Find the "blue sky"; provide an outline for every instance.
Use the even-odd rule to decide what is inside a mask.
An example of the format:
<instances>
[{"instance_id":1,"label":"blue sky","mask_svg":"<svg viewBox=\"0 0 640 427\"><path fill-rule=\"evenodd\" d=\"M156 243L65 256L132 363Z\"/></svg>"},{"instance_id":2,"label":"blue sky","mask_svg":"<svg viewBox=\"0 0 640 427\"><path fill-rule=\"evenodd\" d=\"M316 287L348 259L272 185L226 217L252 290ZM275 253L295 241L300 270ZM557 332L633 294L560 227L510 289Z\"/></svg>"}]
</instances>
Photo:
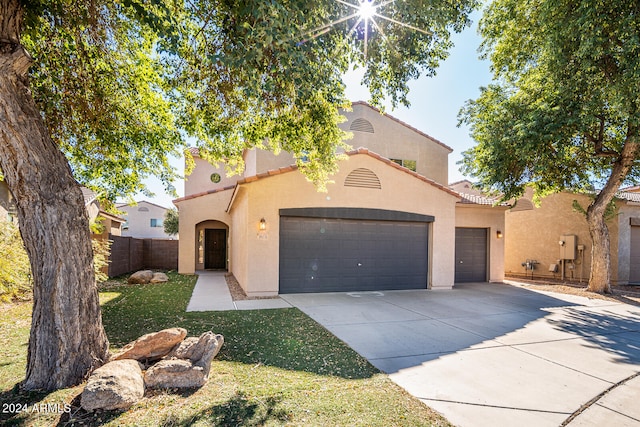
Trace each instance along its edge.
<instances>
[{"instance_id":1,"label":"blue sky","mask_svg":"<svg viewBox=\"0 0 640 427\"><path fill-rule=\"evenodd\" d=\"M408 98L411 104L408 108L402 107L392 110L390 104L386 105L386 112L430 135L454 149L449 156L449 182L454 182L465 178L459 171L459 165L455 164L460 160L462 151L472 146L473 142L466 127L458 127L458 113L468 99L475 99L479 94L479 87L488 85L491 80L490 65L488 61L481 61L478 57L478 48L482 40L477 33L477 22L481 14L477 11L473 16L473 24L462 32L453 36L454 47L450 52L450 56L440 66L435 77L424 77L410 83L410 90ZM361 70L346 74L347 96L353 101L369 101L369 91L360 85ZM158 180L150 179L145 182L156 195L152 198L141 196L134 198L138 201L145 200L167 207L173 207L171 196L167 195ZM175 182L179 195L183 195L183 181ZM183 159L177 159L172 163L182 171Z\"/></svg>"}]
</instances>

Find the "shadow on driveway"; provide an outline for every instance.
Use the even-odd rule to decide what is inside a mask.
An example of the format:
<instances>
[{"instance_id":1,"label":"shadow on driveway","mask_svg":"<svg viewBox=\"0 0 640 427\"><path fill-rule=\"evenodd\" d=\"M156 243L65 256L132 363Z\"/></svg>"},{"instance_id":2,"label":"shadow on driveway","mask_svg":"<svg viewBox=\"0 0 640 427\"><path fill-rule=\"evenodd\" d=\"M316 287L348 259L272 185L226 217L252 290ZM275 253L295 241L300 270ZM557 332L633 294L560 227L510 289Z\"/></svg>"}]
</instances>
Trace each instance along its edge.
<instances>
[{"instance_id":1,"label":"shadow on driveway","mask_svg":"<svg viewBox=\"0 0 640 427\"><path fill-rule=\"evenodd\" d=\"M545 293L503 284L474 283L456 286L452 291L402 291L341 294L306 294L284 295L284 299L307 314L349 345L406 390L446 416L453 424L476 426L515 425L558 426L586 402L640 370L640 310L636 306L569 295Z\"/></svg>"}]
</instances>

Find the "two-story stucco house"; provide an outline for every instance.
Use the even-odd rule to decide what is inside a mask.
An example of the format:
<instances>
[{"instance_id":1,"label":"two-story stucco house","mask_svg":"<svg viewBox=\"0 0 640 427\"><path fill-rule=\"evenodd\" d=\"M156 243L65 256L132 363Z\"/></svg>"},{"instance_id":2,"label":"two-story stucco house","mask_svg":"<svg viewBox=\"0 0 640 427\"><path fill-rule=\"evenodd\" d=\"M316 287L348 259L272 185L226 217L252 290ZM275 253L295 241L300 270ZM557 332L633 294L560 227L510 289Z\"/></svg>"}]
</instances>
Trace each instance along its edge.
<instances>
[{"instance_id":1,"label":"two-story stucco house","mask_svg":"<svg viewBox=\"0 0 640 427\"><path fill-rule=\"evenodd\" d=\"M116 205L117 209L124 212L122 215L127 221L123 227L122 236L126 236L138 238L176 239L177 237L165 233L164 228L164 219L167 208L147 201L140 201L135 204L120 204Z\"/></svg>"},{"instance_id":2,"label":"two-story stucco house","mask_svg":"<svg viewBox=\"0 0 640 427\"><path fill-rule=\"evenodd\" d=\"M187 274L206 269L218 269L232 272L249 296L266 296L280 293L412 289L449 289L458 281L502 281L504 272L504 206L492 207L492 201L481 196L461 194L447 187L450 147L409 125L362 102L356 102L342 127L354 134L349 145L356 148L348 152L326 193L319 192L297 169L292 156L287 153L277 155L261 150L249 150L244 153L246 168L243 176L226 177L223 166L216 168L198 157L197 150L193 149L196 165L194 172L185 182L185 196L174 201L179 210L180 228L179 272Z\"/></svg>"}]
</instances>

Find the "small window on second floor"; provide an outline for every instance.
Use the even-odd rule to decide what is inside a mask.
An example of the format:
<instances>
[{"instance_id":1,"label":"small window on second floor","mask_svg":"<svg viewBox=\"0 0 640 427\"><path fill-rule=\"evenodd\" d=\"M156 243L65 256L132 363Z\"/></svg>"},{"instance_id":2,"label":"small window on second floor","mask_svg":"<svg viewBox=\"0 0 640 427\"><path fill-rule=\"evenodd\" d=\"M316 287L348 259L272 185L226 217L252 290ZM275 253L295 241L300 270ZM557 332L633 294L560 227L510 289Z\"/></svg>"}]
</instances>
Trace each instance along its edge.
<instances>
[{"instance_id":1,"label":"small window on second floor","mask_svg":"<svg viewBox=\"0 0 640 427\"><path fill-rule=\"evenodd\" d=\"M162 221L161 219L157 219L154 218L150 219L150 226L153 228L158 227L162 227L163 225Z\"/></svg>"},{"instance_id":2,"label":"small window on second floor","mask_svg":"<svg viewBox=\"0 0 640 427\"><path fill-rule=\"evenodd\" d=\"M394 159L389 159L393 162L410 170L416 172L416 161L414 160Z\"/></svg>"},{"instance_id":3,"label":"small window on second floor","mask_svg":"<svg viewBox=\"0 0 640 427\"><path fill-rule=\"evenodd\" d=\"M147 207L141 206L143 207L139 207L138 210L140 212L149 212L149 209Z\"/></svg>"}]
</instances>

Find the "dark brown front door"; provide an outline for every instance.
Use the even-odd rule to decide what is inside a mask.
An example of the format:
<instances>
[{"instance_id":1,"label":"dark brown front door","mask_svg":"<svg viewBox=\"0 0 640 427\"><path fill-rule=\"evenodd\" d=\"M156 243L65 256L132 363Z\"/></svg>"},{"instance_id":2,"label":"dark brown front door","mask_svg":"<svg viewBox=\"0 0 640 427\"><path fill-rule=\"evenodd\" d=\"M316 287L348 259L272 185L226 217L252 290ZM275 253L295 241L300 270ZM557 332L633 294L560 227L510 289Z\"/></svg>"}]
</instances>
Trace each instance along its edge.
<instances>
[{"instance_id":1,"label":"dark brown front door","mask_svg":"<svg viewBox=\"0 0 640 427\"><path fill-rule=\"evenodd\" d=\"M205 229L205 269L226 269L226 230L222 229Z\"/></svg>"}]
</instances>

